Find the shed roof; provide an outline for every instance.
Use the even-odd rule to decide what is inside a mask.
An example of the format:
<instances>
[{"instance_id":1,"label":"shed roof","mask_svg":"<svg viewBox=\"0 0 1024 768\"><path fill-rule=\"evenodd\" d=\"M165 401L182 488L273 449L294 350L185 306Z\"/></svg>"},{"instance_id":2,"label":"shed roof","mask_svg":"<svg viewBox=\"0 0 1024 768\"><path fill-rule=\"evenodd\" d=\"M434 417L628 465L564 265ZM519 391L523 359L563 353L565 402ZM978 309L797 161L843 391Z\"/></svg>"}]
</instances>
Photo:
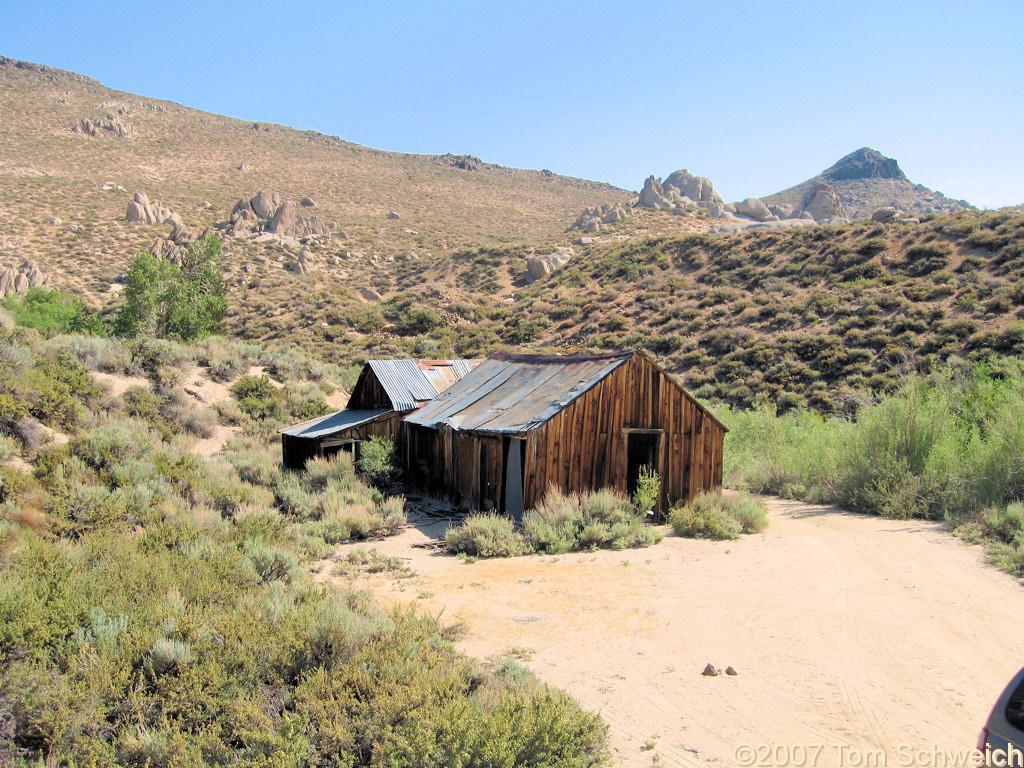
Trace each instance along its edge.
<instances>
[{"instance_id":1,"label":"shed roof","mask_svg":"<svg viewBox=\"0 0 1024 768\"><path fill-rule=\"evenodd\" d=\"M549 356L496 354L481 362L474 370L436 398L405 418L411 424L434 427L445 424L455 429L514 434L537 428L636 354L636 350L595 355Z\"/></svg>"},{"instance_id":2,"label":"shed roof","mask_svg":"<svg viewBox=\"0 0 1024 768\"><path fill-rule=\"evenodd\" d=\"M314 439L369 422L385 414L392 413L391 409L363 410L350 410L346 409L311 419L290 427L280 429L279 433L291 436Z\"/></svg>"},{"instance_id":3,"label":"shed roof","mask_svg":"<svg viewBox=\"0 0 1024 768\"><path fill-rule=\"evenodd\" d=\"M395 411L407 411L415 409L424 402L431 400L454 384L473 369L479 361L475 360L425 360L400 359L396 360L369 360L368 365L387 394Z\"/></svg>"}]
</instances>

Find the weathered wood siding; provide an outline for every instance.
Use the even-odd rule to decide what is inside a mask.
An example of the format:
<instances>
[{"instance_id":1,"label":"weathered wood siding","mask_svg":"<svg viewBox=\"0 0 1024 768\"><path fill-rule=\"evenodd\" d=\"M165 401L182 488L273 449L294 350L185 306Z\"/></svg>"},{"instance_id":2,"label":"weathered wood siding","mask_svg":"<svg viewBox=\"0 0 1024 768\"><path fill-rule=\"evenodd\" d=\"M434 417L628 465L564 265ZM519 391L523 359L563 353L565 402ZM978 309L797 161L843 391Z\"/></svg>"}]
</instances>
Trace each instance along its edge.
<instances>
[{"instance_id":1,"label":"weathered wood siding","mask_svg":"<svg viewBox=\"0 0 1024 768\"><path fill-rule=\"evenodd\" d=\"M538 504L549 485L569 492L610 487L625 493L627 489L627 430L658 430L660 445L657 469L662 478L661 509L678 500L689 501L698 492L721 486L724 428L675 382L643 355L635 355L589 391L578 398L528 437L526 449L524 499L527 509Z\"/></svg>"},{"instance_id":2,"label":"weathered wood siding","mask_svg":"<svg viewBox=\"0 0 1024 768\"><path fill-rule=\"evenodd\" d=\"M305 438L282 434L282 453L284 466L294 469L301 469L309 459L323 455L332 448L348 442L361 442L372 436L387 437L400 446L404 427L402 420L403 413L391 412L374 421L353 427L319 438Z\"/></svg>"},{"instance_id":3,"label":"weathered wood siding","mask_svg":"<svg viewBox=\"0 0 1024 768\"><path fill-rule=\"evenodd\" d=\"M393 407L390 398L370 366L366 364L363 368L350 397L347 408L353 410L371 410Z\"/></svg>"},{"instance_id":4,"label":"weathered wood siding","mask_svg":"<svg viewBox=\"0 0 1024 768\"><path fill-rule=\"evenodd\" d=\"M406 465L418 486L438 496L445 496L462 507L487 511L501 509L503 496L504 442L502 436L452 430L446 426L436 430L413 426L408 431L406 450Z\"/></svg>"},{"instance_id":5,"label":"weathered wood siding","mask_svg":"<svg viewBox=\"0 0 1024 768\"><path fill-rule=\"evenodd\" d=\"M637 354L539 428L526 434L523 489L525 508L534 508L550 485L568 492L610 487L626 493L628 479L627 430L648 430L657 434L660 448L656 467L662 479L659 513L676 501L689 501L699 492L721 486L724 428L672 379L643 355ZM507 439L499 435L412 426L405 463L421 487L469 509L501 509L503 504Z\"/></svg>"}]
</instances>

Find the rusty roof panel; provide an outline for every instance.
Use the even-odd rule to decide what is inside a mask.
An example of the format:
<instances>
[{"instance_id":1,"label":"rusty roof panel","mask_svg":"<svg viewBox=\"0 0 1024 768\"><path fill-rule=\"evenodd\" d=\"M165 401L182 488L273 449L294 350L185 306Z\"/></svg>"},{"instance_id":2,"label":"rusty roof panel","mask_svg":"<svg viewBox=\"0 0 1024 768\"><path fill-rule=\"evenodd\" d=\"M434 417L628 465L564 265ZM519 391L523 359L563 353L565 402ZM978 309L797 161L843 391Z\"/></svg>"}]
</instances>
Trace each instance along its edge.
<instances>
[{"instance_id":1,"label":"rusty roof panel","mask_svg":"<svg viewBox=\"0 0 1024 768\"><path fill-rule=\"evenodd\" d=\"M457 359L436 361L418 360L417 362L422 373L435 391L431 398L448 389L479 364L479 360L467 360Z\"/></svg>"},{"instance_id":2,"label":"rusty roof panel","mask_svg":"<svg viewBox=\"0 0 1024 768\"><path fill-rule=\"evenodd\" d=\"M559 357L555 356L495 355L482 362L459 382L406 418L409 423L432 427L444 424L458 430L472 430L513 434L524 432L538 427L629 359L635 350L609 354Z\"/></svg>"},{"instance_id":3,"label":"rusty roof panel","mask_svg":"<svg viewBox=\"0 0 1024 768\"><path fill-rule=\"evenodd\" d=\"M459 360L424 360L400 359L398 360L369 360L368 364L387 394L395 410L404 411L413 410L423 403L432 399L455 383L464 375L469 372L478 361Z\"/></svg>"}]
</instances>

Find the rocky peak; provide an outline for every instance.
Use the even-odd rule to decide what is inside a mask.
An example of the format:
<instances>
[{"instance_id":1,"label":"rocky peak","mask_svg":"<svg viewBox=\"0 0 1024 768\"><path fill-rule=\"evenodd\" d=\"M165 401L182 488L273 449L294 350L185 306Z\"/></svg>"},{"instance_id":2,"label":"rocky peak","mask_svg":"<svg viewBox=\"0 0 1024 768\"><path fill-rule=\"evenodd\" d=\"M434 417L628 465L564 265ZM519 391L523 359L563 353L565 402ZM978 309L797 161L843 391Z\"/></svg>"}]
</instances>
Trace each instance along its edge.
<instances>
[{"instance_id":1,"label":"rocky peak","mask_svg":"<svg viewBox=\"0 0 1024 768\"><path fill-rule=\"evenodd\" d=\"M836 181L858 179L887 179L908 180L895 159L886 157L874 149L864 147L853 152L844 157L820 175L828 181Z\"/></svg>"}]
</instances>

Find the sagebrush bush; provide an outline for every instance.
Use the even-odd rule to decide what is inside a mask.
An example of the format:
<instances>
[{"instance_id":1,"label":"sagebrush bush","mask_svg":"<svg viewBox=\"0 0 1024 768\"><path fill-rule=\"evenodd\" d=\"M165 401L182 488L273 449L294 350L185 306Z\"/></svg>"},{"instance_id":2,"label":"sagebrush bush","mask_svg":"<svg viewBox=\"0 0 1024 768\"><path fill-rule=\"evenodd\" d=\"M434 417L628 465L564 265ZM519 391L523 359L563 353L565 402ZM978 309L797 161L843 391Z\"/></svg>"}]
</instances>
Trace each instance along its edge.
<instances>
[{"instance_id":1,"label":"sagebrush bush","mask_svg":"<svg viewBox=\"0 0 1024 768\"><path fill-rule=\"evenodd\" d=\"M0 431L0 463L5 461L19 453L21 446L18 440L11 434L6 434Z\"/></svg>"},{"instance_id":2,"label":"sagebrush bush","mask_svg":"<svg viewBox=\"0 0 1024 768\"><path fill-rule=\"evenodd\" d=\"M712 491L697 495L689 504L678 505L669 511L668 520L676 535L693 538L736 539L742 534L756 533L764 530L768 524L766 509L760 500L745 494L725 494L720 491Z\"/></svg>"},{"instance_id":3,"label":"sagebrush bush","mask_svg":"<svg viewBox=\"0 0 1024 768\"><path fill-rule=\"evenodd\" d=\"M248 371L250 367L258 362L263 354L263 350L258 344L215 336L204 339L197 355L197 361L208 368L211 380L222 382L229 382Z\"/></svg>"},{"instance_id":4,"label":"sagebrush bush","mask_svg":"<svg viewBox=\"0 0 1024 768\"><path fill-rule=\"evenodd\" d=\"M661 532L645 524L628 499L609 489L571 495L551 487L536 508L524 512L522 532L516 531L512 518L493 514L470 515L461 525L447 529L446 538L449 551L476 557L512 556L530 553L556 554L575 550L618 549L650 546L662 540Z\"/></svg>"},{"instance_id":5,"label":"sagebrush bush","mask_svg":"<svg viewBox=\"0 0 1024 768\"><path fill-rule=\"evenodd\" d=\"M474 514L466 517L460 525L449 527L445 533L445 543L451 552L483 557L499 557L516 556L527 552L527 545L522 535L515 530L514 522L511 518L495 514Z\"/></svg>"},{"instance_id":6,"label":"sagebrush bush","mask_svg":"<svg viewBox=\"0 0 1024 768\"><path fill-rule=\"evenodd\" d=\"M90 370L113 373L136 374L140 369L134 360L131 352L123 340L111 337L74 335L58 335L46 341L41 348L46 353L51 354L61 351L67 352Z\"/></svg>"}]
</instances>

